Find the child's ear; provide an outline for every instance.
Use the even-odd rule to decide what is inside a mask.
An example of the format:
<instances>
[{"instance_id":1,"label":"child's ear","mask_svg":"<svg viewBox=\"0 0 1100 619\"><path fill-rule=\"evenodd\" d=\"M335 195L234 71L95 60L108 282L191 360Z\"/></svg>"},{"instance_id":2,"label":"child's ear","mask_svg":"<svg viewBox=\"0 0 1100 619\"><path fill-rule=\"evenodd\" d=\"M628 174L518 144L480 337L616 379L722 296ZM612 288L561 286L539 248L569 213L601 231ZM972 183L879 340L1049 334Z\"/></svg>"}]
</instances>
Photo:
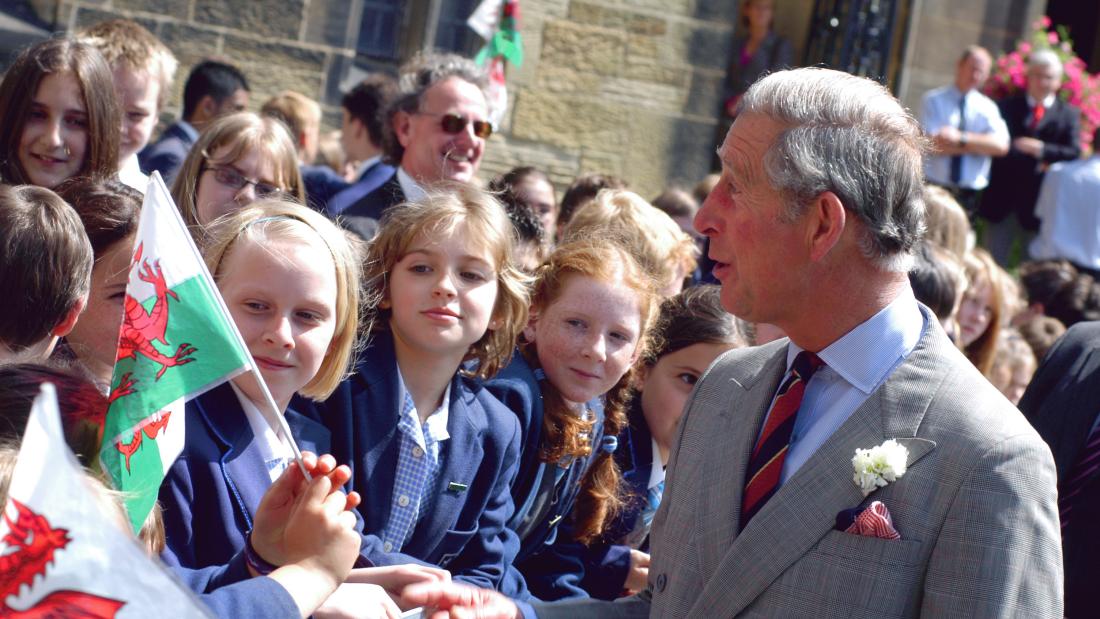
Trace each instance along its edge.
<instances>
[{"instance_id":1,"label":"child's ear","mask_svg":"<svg viewBox=\"0 0 1100 619\"><path fill-rule=\"evenodd\" d=\"M632 381L632 387L639 393L643 392L645 384L648 378L651 368L645 364L640 364L635 371Z\"/></svg>"},{"instance_id":2,"label":"child's ear","mask_svg":"<svg viewBox=\"0 0 1100 619\"><path fill-rule=\"evenodd\" d=\"M529 317L527 325L524 328L522 332L523 337L526 342L530 343L535 341L535 325L537 321L538 315L536 310L533 307L529 312Z\"/></svg>"},{"instance_id":3,"label":"child's ear","mask_svg":"<svg viewBox=\"0 0 1100 619\"><path fill-rule=\"evenodd\" d=\"M50 331L50 335L58 337L64 337L71 332L85 308L87 304L87 295L84 295L75 302L72 307L63 320Z\"/></svg>"},{"instance_id":4,"label":"child's ear","mask_svg":"<svg viewBox=\"0 0 1100 619\"><path fill-rule=\"evenodd\" d=\"M492 318L488 325L488 331L494 331L500 328L501 324L502 324L502 320L498 318Z\"/></svg>"},{"instance_id":5,"label":"child's ear","mask_svg":"<svg viewBox=\"0 0 1100 619\"><path fill-rule=\"evenodd\" d=\"M381 309L387 309L387 310L392 308L392 304L387 296L379 301L378 306Z\"/></svg>"}]
</instances>

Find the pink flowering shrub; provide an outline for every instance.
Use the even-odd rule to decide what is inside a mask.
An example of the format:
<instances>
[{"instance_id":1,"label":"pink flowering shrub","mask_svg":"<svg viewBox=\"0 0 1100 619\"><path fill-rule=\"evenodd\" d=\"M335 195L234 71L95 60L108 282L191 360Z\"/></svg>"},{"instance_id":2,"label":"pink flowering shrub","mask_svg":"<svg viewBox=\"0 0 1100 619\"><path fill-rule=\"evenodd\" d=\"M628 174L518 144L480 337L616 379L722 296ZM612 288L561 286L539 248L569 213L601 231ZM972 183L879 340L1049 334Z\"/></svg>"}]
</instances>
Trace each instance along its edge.
<instances>
[{"instance_id":1,"label":"pink flowering shrub","mask_svg":"<svg viewBox=\"0 0 1100 619\"><path fill-rule=\"evenodd\" d=\"M1086 69L1086 63L1073 53L1071 40L1064 26L1058 26L1052 30L1050 17L1044 16L1033 24L1030 38L1020 40L1014 50L998 57L984 89L986 94L997 100L1013 95L1024 90L1026 86L1027 58L1034 50L1049 49L1055 52L1063 63L1064 81L1058 94L1063 100L1081 109L1081 146L1087 152L1092 152L1092 135L1100 124L1100 74L1089 74Z\"/></svg>"}]
</instances>

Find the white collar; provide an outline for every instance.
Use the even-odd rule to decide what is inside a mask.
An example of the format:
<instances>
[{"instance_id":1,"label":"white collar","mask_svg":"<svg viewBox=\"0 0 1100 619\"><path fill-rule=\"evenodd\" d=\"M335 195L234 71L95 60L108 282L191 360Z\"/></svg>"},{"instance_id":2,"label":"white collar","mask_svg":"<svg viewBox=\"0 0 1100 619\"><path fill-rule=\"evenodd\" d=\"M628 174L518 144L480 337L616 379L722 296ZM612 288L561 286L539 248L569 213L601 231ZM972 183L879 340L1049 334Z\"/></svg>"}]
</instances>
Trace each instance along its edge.
<instances>
[{"instance_id":1,"label":"white collar","mask_svg":"<svg viewBox=\"0 0 1100 619\"><path fill-rule=\"evenodd\" d=\"M401 167L399 167L397 173L398 180L406 201L414 201L419 200L427 195L426 190L418 183Z\"/></svg>"}]
</instances>

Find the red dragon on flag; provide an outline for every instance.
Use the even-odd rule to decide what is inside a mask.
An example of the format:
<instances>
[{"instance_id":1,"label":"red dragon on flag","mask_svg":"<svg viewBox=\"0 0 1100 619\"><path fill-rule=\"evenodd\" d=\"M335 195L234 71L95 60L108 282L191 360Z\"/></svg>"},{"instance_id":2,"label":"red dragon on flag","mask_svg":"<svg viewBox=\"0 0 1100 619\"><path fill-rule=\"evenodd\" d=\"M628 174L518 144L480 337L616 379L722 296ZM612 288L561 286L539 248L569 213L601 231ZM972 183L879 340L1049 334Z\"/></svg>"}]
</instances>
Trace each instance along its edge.
<instances>
[{"instance_id":1,"label":"red dragon on flag","mask_svg":"<svg viewBox=\"0 0 1100 619\"><path fill-rule=\"evenodd\" d=\"M33 588L35 579L40 576L44 577L57 551L62 550L72 541L65 528L52 528L44 516L36 513L15 499L10 499L18 514L14 522L6 512L3 517L11 531L1 540L9 547L17 550L0 555L0 617L14 619L45 619L49 618L94 619L113 619L126 602L77 591L61 590L51 592L26 609L18 611L7 604L7 598L18 594L23 587Z\"/></svg>"},{"instance_id":2,"label":"red dragon on flag","mask_svg":"<svg viewBox=\"0 0 1100 619\"><path fill-rule=\"evenodd\" d=\"M126 294L124 319L121 329L116 361L126 358L136 358L139 354L161 365L155 379L161 378L168 367L183 365L195 360L190 356L198 350L187 343L180 344L173 356L164 355L154 346L154 342L169 345L165 338L169 317L168 297L179 300L178 294L168 288L158 260L151 265L148 260L142 261L143 243L136 248L133 264L141 265L137 278L154 286L156 299L151 310L147 312L141 303L130 294Z\"/></svg>"}]
</instances>

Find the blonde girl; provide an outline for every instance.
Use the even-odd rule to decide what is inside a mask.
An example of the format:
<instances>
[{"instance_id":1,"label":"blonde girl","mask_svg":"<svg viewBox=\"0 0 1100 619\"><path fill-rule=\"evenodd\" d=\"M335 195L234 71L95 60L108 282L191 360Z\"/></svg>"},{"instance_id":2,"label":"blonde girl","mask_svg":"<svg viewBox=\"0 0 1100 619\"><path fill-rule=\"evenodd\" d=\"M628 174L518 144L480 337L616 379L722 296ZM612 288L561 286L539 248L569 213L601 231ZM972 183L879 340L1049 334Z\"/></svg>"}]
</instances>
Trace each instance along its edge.
<instances>
[{"instance_id":1,"label":"blonde girl","mask_svg":"<svg viewBox=\"0 0 1100 619\"><path fill-rule=\"evenodd\" d=\"M208 225L218 217L243 207L260 198L280 198L305 204L305 192L299 169L297 152L288 130L280 121L248 112L241 112L219 118L206 127L184 161L172 186L172 195L185 221L193 230Z\"/></svg>"},{"instance_id":2,"label":"blonde girl","mask_svg":"<svg viewBox=\"0 0 1100 619\"><path fill-rule=\"evenodd\" d=\"M351 360L359 321L359 264L354 249L334 223L305 207L279 200L265 200L233 213L211 225L203 255L232 317L279 410L284 415L301 450L328 454L329 434L317 424L287 407L294 393L323 400L345 376ZM272 412L253 373L246 373L186 403L187 435L183 452L170 469L160 491L168 546L162 556L168 563L193 568L225 564L246 546L253 516L264 492L289 464L292 453L266 420ZM200 364L203 349L200 342L195 356Z\"/></svg>"}]
</instances>

